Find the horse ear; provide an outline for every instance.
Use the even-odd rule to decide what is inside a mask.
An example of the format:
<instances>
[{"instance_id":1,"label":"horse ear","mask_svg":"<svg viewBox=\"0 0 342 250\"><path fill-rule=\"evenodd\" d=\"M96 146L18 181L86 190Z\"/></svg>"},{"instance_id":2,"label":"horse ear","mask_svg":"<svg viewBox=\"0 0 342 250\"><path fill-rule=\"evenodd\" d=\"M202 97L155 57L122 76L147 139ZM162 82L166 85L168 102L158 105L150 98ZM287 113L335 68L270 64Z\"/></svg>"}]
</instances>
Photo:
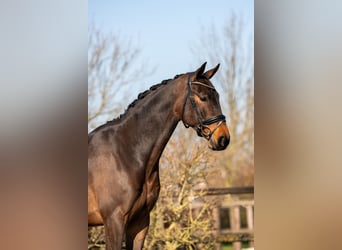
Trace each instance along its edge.
<instances>
[{"instance_id":1,"label":"horse ear","mask_svg":"<svg viewBox=\"0 0 342 250\"><path fill-rule=\"evenodd\" d=\"M195 78L193 79L195 79L202 75L205 69L206 64L208 62L203 63L195 72Z\"/></svg>"},{"instance_id":2,"label":"horse ear","mask_svg":"<svg viewBox=\"0 0 342 250\"><path fill-rule=\"evenodd\" d=\"M204 73L204 76L208 79L212 78L212 76L216 73L219 68L220 64L217 65L217 66L212 69L211 69Z\"/></svg>"}]
</instances>

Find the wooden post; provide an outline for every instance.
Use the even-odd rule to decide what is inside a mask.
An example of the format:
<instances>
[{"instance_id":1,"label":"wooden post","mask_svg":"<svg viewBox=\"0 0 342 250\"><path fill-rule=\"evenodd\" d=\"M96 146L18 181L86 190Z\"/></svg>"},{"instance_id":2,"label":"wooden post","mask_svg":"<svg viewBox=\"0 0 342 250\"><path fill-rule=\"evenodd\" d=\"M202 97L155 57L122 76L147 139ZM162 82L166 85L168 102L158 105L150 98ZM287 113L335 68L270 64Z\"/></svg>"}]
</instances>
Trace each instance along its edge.
<instances>
[{"instance_id":1,"label":"wooden post","mask_svg":"<svg viewBox=\"0 0 342 250\"><path fill-rule=\"evenodd\" d=\"M214 207L213 210L214 229L215 231L215 237L218 237L221 233L220 216L220 208L218 207ZM215 249L217 250L221 250L221 243L219 242L218 241L215 245Z\"/></svg>"},{"instance_id":2,"label":"wooden post","mask_svg":"<svg viewBox=\"0 0 342 250\"><path fill-rule=\"evenodd\" d=\"M231 208L230 216L231 220L231 228L232 232L234 232L240 229L240 208L239 206L235 206ZM233 249L236 250L241 250L242 246L241 242L237 241L233 242Z\"/></svg>"},{"instance_id":3,"label":"wooden post","mask_svg":"<svg viewBox=\"0 0 342 250\"><path fill-rule=\"evenodd\" d=\"M246 206L246 210L247 224L249 230L252 231L253 231L254 226L253 215L253 206ZM254 241L250 241L249 244L250 247L254 247Z\"/></svg>"}]
</instances>

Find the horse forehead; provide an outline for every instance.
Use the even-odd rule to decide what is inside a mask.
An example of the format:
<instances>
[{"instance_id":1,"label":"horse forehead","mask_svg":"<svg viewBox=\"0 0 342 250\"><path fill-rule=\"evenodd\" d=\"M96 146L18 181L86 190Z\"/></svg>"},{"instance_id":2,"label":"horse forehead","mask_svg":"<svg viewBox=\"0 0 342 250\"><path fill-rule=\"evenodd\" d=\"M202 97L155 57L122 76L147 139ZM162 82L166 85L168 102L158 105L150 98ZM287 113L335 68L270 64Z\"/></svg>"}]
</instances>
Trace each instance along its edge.
<instances>
[{"instance_id":1,"label":"horse forehead","mask_svg":"<svg viewBox=\"0 0 342 250\"><path fill-rule=\"evenodd\" d=\"M192 82L197 82L201 84L203 85L201 86L205 86L205 85L209 87L210 88L215 88L212 82L208 79L203 77L202 79L202 77L200 78L195 80Z\"/></svg>"},{"instance_id":2,"label":"horse forehead","mask_svg":"<svg viewBox=\"0 0 342 250\"><path fill-rule=\"evenodd\" d=\"M195 86L197 92L202 92L211 93L215 95L218 94L214 85L208 80L203 80L199 81L195 81L192 85L193 87ZM201 84L196 84L196 82L200 83Z\"/></svg>"}]
</instances>

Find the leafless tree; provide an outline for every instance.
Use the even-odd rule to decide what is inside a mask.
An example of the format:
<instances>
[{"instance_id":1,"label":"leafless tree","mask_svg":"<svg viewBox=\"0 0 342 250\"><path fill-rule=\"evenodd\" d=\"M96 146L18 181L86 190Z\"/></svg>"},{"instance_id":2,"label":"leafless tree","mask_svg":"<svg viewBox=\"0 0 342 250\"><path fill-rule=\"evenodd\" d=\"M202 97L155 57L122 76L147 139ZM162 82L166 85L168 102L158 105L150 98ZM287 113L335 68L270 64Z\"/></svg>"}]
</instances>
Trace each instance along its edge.
<instances>
[{"instance_id":1,"label":"leafless tree","mask_svg":"<svg viewBox=\"0 0 342 250\"><path fill-rule=\"evenodd\" d=\"M252 185L254 176L254 52L253 48L254 44L252 31L247 30L242 18L233 14L227 23L223 31L217 31L214 26L207 30L202 31L203 36L192 50L196 55L201 54L204 58L208 58L212 64L221 63L221 67L214 81L220 92L221 104L224 111L227 115L227 121L231 135L231 142L228 148L224 153L224 157L220 157L216 162L220 165L224 166L226 178L226 185ZM204 59L200 58L201 62Z\"/></svg>"},{"instance_id":2,"label":"leafless tree","mask_svg":"<svg viewBox=\"0 0 342 250\"><path fill-rule=\"evenodd\" d=\"M214 249L215 239L213 232L214 227L212 217L213 208L220 202L218 198L211 200L202 193L196 193L195 190L201 187L230 185L253 185L254 169L254 76L253 37L248 35L241 20L237 16L233 16L227 24L221 36L214 28L204 33L201 41L195 54L200 54L205 58L199 58L201 62L207 60L213 65L220 62L222 66L218 77L213 80L221 95L221 103L229 125L232 139L231 145L223 152L215 153L207 149L206 142L202 139L197 138L196 133L178 126L162 157L160 171L162 187L159 199L151 217L152 221L148 237L146 241L146 249L176 249L180 247L187 249L196 246L195 250L201 248ZM199 213L193 213L193 207L196 201L201 201L202 206ZM206 239L205 245L200 239Z\"/></svg>"},{"instance_id":3,"label":"leafless tree","mask_svg":"<svg viewBox=\"0 0 342 250\"><path fill-rule=\"evenodd\" d=\"M210 151L203 148L204 144L193 144L189 145L188 141L181 137L179 133L170 140L161 160L160 168L161 190L156 206L151 215L151 224L145 244L145 249L164 249L168 250L185 249L214 249L215 239L213 228L212 212L216 200L205 196L204 190L207 186L207 177L208 171L204 171L208 166L208 162L211 161Z\"/></svg>"},{"instance_id":4,"label":"leafless tree","mask_svg":"<svg viewBox=\"0 0 342 250\"><path fill-rule=\"evenodd\" d=\"M146 65L139 61L140 51L130 40L121 38L117 35L109 34L104 33L93 25L90 25L88 33L88 128L90 129L95 127L106 118L116 116L122 108L122 103L128 92L128 83L133 84L138 79L146 76L152 73L151 69L148 73Z\"/></svg>"}]
</instances>

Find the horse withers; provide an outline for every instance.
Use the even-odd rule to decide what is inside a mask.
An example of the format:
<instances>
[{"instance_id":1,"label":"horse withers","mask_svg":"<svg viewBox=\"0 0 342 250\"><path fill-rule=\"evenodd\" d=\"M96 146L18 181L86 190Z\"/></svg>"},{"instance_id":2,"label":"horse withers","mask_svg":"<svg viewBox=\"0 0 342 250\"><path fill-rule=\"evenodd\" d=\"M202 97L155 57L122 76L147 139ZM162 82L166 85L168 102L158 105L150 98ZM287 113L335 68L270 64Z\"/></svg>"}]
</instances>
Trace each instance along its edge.
<instances>
[{"instance_id":1,"label":"horse withers","mask_svg":"<svg viewBox=\"0 0 342 250\"><path fill-rule=\"evenodd\" d=\"M137 100L130 104L126 111L118 118L108 122L92 131L88 136L88 225L104 225L105 232L106 250L121 250L124 239L128 250L135 250L142 249L145 237L148 231L150 219L150 212L157 201L160 189L159 172L159 160L167 144L179 121L183 121L184 126L193 128L199 136L204 137L212 150L224 150L229 144L230 136L225 117L222 113L219 101L219 95L210 80L218 69L219 65L205 72L206 62L194 72L178 75L173 79L165 80L139 95Z\"/></svg>"}]
</instances>

